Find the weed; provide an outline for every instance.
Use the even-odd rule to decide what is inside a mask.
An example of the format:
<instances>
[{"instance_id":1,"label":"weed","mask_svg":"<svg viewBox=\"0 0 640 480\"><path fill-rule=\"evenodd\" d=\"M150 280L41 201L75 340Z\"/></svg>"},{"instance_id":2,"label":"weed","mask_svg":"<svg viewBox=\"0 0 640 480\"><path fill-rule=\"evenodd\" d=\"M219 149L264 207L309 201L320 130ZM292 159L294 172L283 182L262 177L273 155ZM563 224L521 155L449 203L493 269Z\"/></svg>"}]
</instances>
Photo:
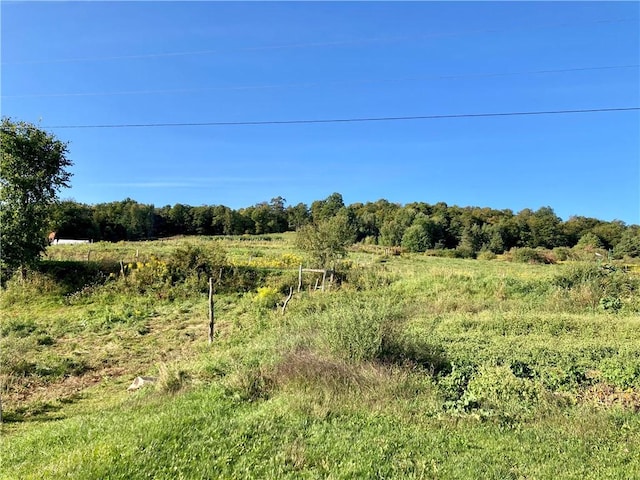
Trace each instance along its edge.
<instances>
[{"instance_id":1,"label":"weed","mask_svg":"<svg viewBox=\"0 0 640 480\"><path fill-rule=\"evenodd\" d=\"M159 367L158 377L155 383L157 392L174 394L185 388L190 378L189 374L185 371L176 366L169 366L163 362Z\"/></svg>"}]
</instances>

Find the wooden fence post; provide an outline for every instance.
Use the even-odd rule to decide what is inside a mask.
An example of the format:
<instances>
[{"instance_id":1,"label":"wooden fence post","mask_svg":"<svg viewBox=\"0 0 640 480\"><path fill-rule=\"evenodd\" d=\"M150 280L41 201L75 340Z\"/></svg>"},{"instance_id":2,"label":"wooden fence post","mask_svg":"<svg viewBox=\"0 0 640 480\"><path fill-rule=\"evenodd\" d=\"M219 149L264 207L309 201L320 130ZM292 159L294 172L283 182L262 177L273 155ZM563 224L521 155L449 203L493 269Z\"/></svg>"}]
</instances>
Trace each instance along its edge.
<instances>
[{"instance_id":1,"label":"wooden fence post","mask_svg":"<svg viewBox=\"0 0 640 480\"><path fill-rule=\"evenodd\" d=\"M209 313L209 323L208 342L210 345L213 341L214 333L214 308L213 285L213 279L211 276L209 279L209 297L208 301Z\"/></svg>"},{"instance_id":2,"label":"wooden fence post","mask_svg":"<svg viewBox=\"0 0 640 480\"><path fill-rule=\"evenodd\" d=\"M302 282L302 265L301 263L299 269L298 286L298 292L302 291L301 290Z\"/></svg>"}]
</instances>

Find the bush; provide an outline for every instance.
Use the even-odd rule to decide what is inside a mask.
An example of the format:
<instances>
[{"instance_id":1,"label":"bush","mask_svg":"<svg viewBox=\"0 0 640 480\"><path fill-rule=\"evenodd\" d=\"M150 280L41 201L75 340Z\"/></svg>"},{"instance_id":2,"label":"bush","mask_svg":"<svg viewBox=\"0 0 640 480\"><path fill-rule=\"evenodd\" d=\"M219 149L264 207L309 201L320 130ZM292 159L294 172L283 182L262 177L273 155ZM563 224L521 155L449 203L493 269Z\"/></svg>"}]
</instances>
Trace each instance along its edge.
<instances>
[{"instance_id":1,"label":"bush","mask_svg":"<svg viewBox=\"0 0 640 480\"><path fill-rule=\"evenodd\" d=\"M582 284L599 284L604 274L603 270L595 264L583 263L573 263L562 267L563 267L563 271L555 276L552 280L552 284L558 287L566 289L570 289Z\"/></svg>"},{"instance_id":2,"label":"bush","mask_svg":"<svg viewBox=\"0 0 640 480\"><path fill-rule=\"evenodd\" d=\"M280 299L280 295L278 291L271 287L261 287L257 289L257 294L254 299L254 301L258 306L260 308L267 309L271 309L275 307L278 303Z\"/></svg>"},{"instance_id":3,"label":"bush","mask_svg":"<svg viewBox=\"0 0 640 480\"><path fill-rule=\"evenodd\" d=\"M488 416L510 421L523 419L537 405L542 393L542 387L532 380L516 377L508 366L481 366L475 374L469 381L466 391L462 399L465 404L478 408L481 416Z\"/></svg>"},{"instance_id":4,"label":"bush","mask_svg":"<svg viewBox=\"0 0 640 480\"><path fill-rule=\"evenodd\" d=\"M571 259L572 259L572 252L570 248L566 247L555 247L552 251L553 254L558 261L565 261Z\"/></svg>"},{"instance_id":5,"label":"bush","mask_svg":"<svg viewBox=\"0 0 640 480\"><path fill-rule=\"evenodd\" d=\"M622 388L640 388L640 357L629 354L612 357L604 359L600 363L599 368L602 378L612 385Z\"/></svg>"},{"instance_id":6,"label":"bush","mask_svg":"<svg viewBox=\"0 0 640 480\"><path fill-rule=\"evenodd\" d=\"M137 262L128 264L127 267L129 274L127 281L141 292L151 289L163 288L168 285L170 278L170 271L167 263L152 256L148 262Z\"/></svg>"},{"instance_id":7,"label":"bush","mask_svg":"<svg viewBox=\"0 0 640 480\"><path fill-rule=\"evenodd\" d=\"M409 252L423 252L430 248L432 244L431 238L427 230L420 224L414 224L406 229L401 241L402 248Z\"/></svg>"},{"instance_id":8,"label":"bush","mask_svg":"<svg viewBox=\"0 0 640 480\"><path fill-rule=\"evenodd\" d=\"M640 357L629 354L605 358L600 362L599 369L602 378L610 384L624 389L629 388L640 388Z\"/></svg>"},{"instance_id":9,"label":"bush","mask_svg":"<svg viewBox=\"0 0 640 480\"><path fill-rule=\"evenodd\" d=\"M227 265L226 253L217 243L212 243L206 248L199 246L188 245L177 249L170 257L167 263L172 282L173 283L183 282L190 278L202 292L208 289L208 277L220 278L220 269Z\"/></svg>"},{"instance_id":10,"label":"bush","mask_svg":"<svg viewBox=\"0 0 640 480\"><path fill-rule=\"evenodd\" d=\"M477 259L479 260L483 260L487 261L489 260L493 260L498 257L497 256L496 254L488 250L483 250L477 255Z\"/></svg>"},{"instance_id":11,"label":"bush","mask_svg":"<svg viewBox=\"0 0 640 480\"><path fill-rule=\"evenodd\" d=\"M514 262L520 263L539 264L550 264L555 263L555 259L550 251L544 251L527 247L518 248L514 247L509 252L507 258Z\"/></svg>"},{"instance_id":12,"label":"bush","mask_svg":"<svg viewBox=\"0 0 640 480\"><path fill-rule=\"evenodd\" d=\"M323 347L334 355L347 361L357 362L374 360L383 354L385 337L393 332L393 325L402 316L399 307L388 300L374 297L354 298L345 304L335 304L322 313L318 314L314 320L321 332Z\"/></svg>"},{"instance_id":13,"label":"bush","mask_svg":"<svg viewBox=\"0 0 640 480\"><path fill-rule=\"evenodd\" d=\"M564 270L551 280L552 285L569 291L569 297L592 308L600 308L606 311L616 312L622 309L626 301L633 303L634 295L640 288L640 280L630 275L622 269L607 264L599 265L592 263L575 263L563 266Z\"/></svg>"},{"instance_id":14,"label":"bush","mask_svg":"<svg viewBox=\"0 0 640 480\"><path fill-rule=\"evenodd\" d=\"M630 257L635 258L640 257L640 231L636 226L635 228L629 227L624 233L618 243L614 248L613 252L614 258L620 259L626 257Z\"/></svg>"}]
</instances>

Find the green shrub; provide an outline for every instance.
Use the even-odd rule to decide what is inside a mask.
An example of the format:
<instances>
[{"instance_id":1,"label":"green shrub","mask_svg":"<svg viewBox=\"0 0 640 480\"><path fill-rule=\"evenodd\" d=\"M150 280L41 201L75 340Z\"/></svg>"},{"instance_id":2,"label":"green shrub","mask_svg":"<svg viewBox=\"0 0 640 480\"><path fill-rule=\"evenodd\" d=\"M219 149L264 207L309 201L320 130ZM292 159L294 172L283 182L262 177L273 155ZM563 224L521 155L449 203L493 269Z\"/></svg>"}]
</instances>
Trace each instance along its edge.
<instances>
[{"instance_id":1,"label":"green shrub","mask_svg":"<svg viewBox=\"0 0 640 480\"><path fill-rule=\"evenodd\" d=\"M208 290L208 280L211 276L216 279L220 277L220 270L227 264L226 253L217 243L211 242L206 248L189 244L184 247L177 248L168 259L167 264L173 284L178 283L190 279L202 291Z\"/></svg>"},{"instance_id":2,"label":"green shrub","mask_svg":"<svg viewBox=\"0 0 640 480\"><path fill-rule=\"evenodd\" d=\"M483 260L487 261L489 260L493 260L498 257L497 256L497 255L489 250L482 250L482 251L478 253L477 258L479 260Z\"/></svg>"},{"instance_id":3,"label":"green shrub","mask_svg":"<svg viewBox=\"0 0 640 480\"><path fill-rule=\"evenodd\" d=\"M401 318L400 308L386 299L375 297L352 297L348 304L336 303L332 305L325 311L316 316L314 320L321 332L323 345L329 352L342 359L355 362L372 360L378 358L382 353L385 336L391 334L393 324Z\"/></svg>"},{"instance_id":4,"label":"green shrub","mask_svg":"<svg viewBox=\"0 0 640 480\"><path fill-rule=\"evenodd\" d=\"M554 276L551 281L552 285L569 291L567 298L571 300L576 304L583 304L592 308L599 308L606 311L617 312L623 308L626 302L632 303L636 292L640 289L640 280L621 269L608 264L600 265L593 263L580 262L563 266L562 272Z\"/></svg>"},{"instance_id":5,"label":"green shrub","mask_svg":"<svg viewBox=\"0 0 640 480\"><path fill-rule=\"evenodd\" d=\"M565 261L571 259L572 259L572 251L570 248L566 247L555 247L552 251L553 255L555 256L558 261Z\"/></svg>"},{"instance_id":6,"label":"green shrub","mask_svg":"<svg viewBox=\"0 0 640 480\"><path fill-rule=\"evenodd\" d=\"M428 231L420 224L414 224L406 229L401 241L401 247L409 252L424 252L432 246L432 241Z\"/></svg>"},{"instance_id":7,"label":"green shrub","mask_svg":"<svg viewBox=\"0 0 640 480\"><path fill-rule=\"evenodd\" d=\"M628 354L603 359L599 364L599 368L602 378L612 385L622 388L640 388L640 357Z\"/></svg>"},{"instance_id":8,"label":"green shrub","mask_svg":"<svg viewBox=\"0 0 640 480\"><path fill-rule=\"evenodd\" d=\"M614 248L613 252L614 258L620 259L626 257L636 258L640 257L640 229L637 227L628 227L623 234L620 240Z\"/></svg>"},{"instance_id":9,"label":"green shrub","mask_svg":"<svg viewBox=\"0 0 640 480\"><path fill-rule=\"evenodd\" d=\"M438 381L438 386L444 397L445 401L445 406L453 409L457 409L461 406L460 402L467 388L469 382L475 372L475 367L468 365L453 364L449 373L440 377Z\"/></svg>"},{"instance_id":10,"label":"green shrub","mask_svg":"<svg viewBox=\"0 0 640 480\"><path fill-rule=\"evenodd\" d=\"M540 385L532 380L516 377L508 366L481 366L469 381L462 399L466 404L474 405L482 416L498 417L503 420L520 420L526 417L538 403L542 393L542 389Z\"/></svg>"},{"instance_id":11,"label":"green shrub","mask_svg":"<svg viewBox=\"0 0 640 480\"><path fill-rule=\"evenodd\" d=\"M259 308L270 309L274 308L280 300L280 296L279 292L275 289L271 287L261 287L257 289L257 293L253 300L257 304Z\"/></svg>"},{"instance_id":12,"label":"green shrub","mask_svg":"<svg viewBox=\"0 0 640 480\"><path fill-rule=\"evenodd\" d=\"M153 256L146 262L138 262L127 264L129 274L127 278L128 283L135 287L141 292L151 289L164 289L169 286L170 274L170 270L167 262L160 260Z\"/></svg>"},{"instance_id":13,"label":"green shrub","mask_svg":"<svg viewBox=\"0 0 640 480\"><path fill-rule=\"evenodd\" d=\"M513 262L535 264L545 264L556 263L550 251L544 251L527 247L518 248L514 247L509 252L508 258Z\"/></svg>"},{"instance_id":14,"label":"green shrub","mask_svg":"<svg viewBox=\"0 0 640 480\"><path fill-rule=\"evenodd\" d=\"M592 263L572 263L562 267L561 273L555 275L552 280L552 284L558 287L566 289L573 288L582 284L599 284L601 279L603 278L604 272L600 267Z\"/></svg>"},{"instance_id":15,"label":"green shrub","mask_svg":"<svg viewBox=\"0 0 640 480\"><path fill-rule=\"evenodd\" d=\"M620 298L616 297L606 296L600 299L599 304L600 308L606 311L617 312L622 308L623 304Z\"/></svg>"}]
</instances>

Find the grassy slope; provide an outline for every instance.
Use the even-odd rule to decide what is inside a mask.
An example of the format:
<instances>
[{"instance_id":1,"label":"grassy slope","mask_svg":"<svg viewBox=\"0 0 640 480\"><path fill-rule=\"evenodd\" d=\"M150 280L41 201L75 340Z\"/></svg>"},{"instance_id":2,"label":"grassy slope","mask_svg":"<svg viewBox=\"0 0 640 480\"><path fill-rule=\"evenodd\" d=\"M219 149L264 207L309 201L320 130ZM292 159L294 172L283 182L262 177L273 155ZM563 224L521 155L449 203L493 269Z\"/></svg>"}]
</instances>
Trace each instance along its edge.
<instances>
[{"instance_id":1,"label":"grassy slope","mask_svg":"<svg viewBox=\"0 0 640 480\"><path fill-rule=\"evenodd\" d=\"M583 288L563 290L549 284L566 266L538 266L406 256L391 259L381 267L374 256L361 252L354 256L357 263L369 263L377 274L360 273L342 292L295 296L284 316L261 305L254 294L221 296L217 302L218 336L213 347L206 345L206 296L181 296L170 301L153 294L135 295L97 289L70 304L40 285L38 298L31 292L2 294L3 362L25 359L25 378L11 377L11 394L4 397L6 423L2 426L0 478L635 478L640 477L640 418L638 414L638 308L631 301L616 315L593 308L593 300ZM288 239L253 244L238 239L225 243L235 262L275 259L289 251ZM161 374L161 388L128 393L123 391L136 374ZM148 248L159 256L172 245L156 243L116 246L120 257L137 248L142 257ZM382 278L395 280L388 285L366 290Z\"/></svg>"}]
</instances>

